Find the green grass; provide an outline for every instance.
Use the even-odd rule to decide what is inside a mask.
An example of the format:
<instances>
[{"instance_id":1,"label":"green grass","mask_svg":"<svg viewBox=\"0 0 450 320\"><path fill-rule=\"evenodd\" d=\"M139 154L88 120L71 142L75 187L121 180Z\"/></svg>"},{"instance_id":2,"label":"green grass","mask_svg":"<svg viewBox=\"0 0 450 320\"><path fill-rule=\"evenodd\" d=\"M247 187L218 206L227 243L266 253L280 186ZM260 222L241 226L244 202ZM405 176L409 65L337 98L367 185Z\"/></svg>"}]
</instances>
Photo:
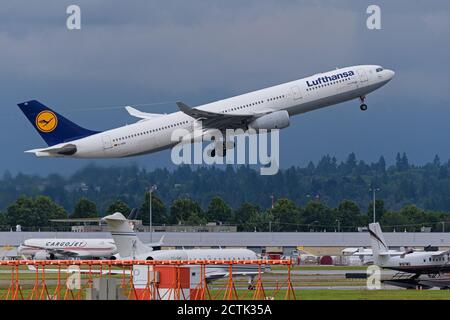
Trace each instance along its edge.
<instances>
[{"instance_id":1,"label":"green grass","mask_svg":"<svg viewBox=\"0 0 450 320\"><path fill-rule=\"evenodd\" d=\"M296 290L295 295L297 300L450 300L450 291L444 290L359 290ZM283 300L286 296L286 291L283 290L275 292L272 290L265 290L266 297L273 297L277 300ZM240 299L252 299L254 291L242 290L237 290ZM224 290L210 290L211 296L212 297L219 300L223 298L225 293ZM25 287L21 290L25 298L27 298L31 292L31 287ZM6 293L6 289L0 289L0 296L2 296ZM53 293L55 287L49 286L49 293ZM82 290L82 295L84 296L86 290ZM64 293L64 287L61 292L62 296Z\"/></svg>"},{"instance_id":2,"label":"green grass","mask_svg":"<svg viewBox=\"0 0 450 320\"><path fill-rule=\"evenodd\" d=\"M400 290L295 290L296 300L450 300L450 292L445 290L424 290L420 291L416 290L405 290ZM265 291L267 297L273 297L277 300L285 299L286 291L283 290L276 292L269 290ZM246 290L238 290L239 299L251 299L254 293ZM210 290L212 298L222 299L224 295L224 291Z\"/></svg>"},{"instance_id":3,"label":"green grass","mask_svg":"<svg viewBox=\"0 0 450 320\"><path fill-rule=\"evenodd\" d=\"M400 290L309 290L297 291L296 294L297 299L302 300L450 300L450 291L444 290L405 290Z\"/></svg>"}]
</instances>

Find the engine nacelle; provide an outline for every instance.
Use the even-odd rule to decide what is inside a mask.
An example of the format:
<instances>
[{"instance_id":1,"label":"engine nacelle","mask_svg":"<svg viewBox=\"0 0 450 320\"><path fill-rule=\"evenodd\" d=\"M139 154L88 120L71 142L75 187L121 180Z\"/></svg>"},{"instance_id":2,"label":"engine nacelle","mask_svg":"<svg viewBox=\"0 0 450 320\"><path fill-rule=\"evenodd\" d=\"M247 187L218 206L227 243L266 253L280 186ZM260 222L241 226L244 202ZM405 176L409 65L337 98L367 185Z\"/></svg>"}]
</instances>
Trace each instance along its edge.
<instances>
[{"instance_id":1,"label":"engine nacelle","mask_svg":"<svg viewBox=\"0 0 450 320\"><path fill-rule=\"evenodd\" d=\"M53 260L55 259L55 255L44 250L43 250L36 252L33 257L34 260Z\"/></svg>"},{"instance_id":2,"label":"engine nacelle","mask_svg":"<svg viewBox=\"0 0 450 320\"><path fill-rule=\"evenodd\" d=\"M249 128L257 130L263 129L267 130L278 129L282 129L288 127L290 124L290 118L288 112L284 110L280 111L277 111L260 117L253 121L249 124Z\"/></svg>"}]
</instances>

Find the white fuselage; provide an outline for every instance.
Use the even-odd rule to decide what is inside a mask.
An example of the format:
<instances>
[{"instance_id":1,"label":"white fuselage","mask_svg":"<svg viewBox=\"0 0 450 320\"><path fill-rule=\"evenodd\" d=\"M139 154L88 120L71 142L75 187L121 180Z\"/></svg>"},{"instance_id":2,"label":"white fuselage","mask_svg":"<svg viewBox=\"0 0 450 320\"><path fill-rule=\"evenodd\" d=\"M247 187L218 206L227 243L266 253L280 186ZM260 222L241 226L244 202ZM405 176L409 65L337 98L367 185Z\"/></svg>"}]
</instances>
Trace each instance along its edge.
<instances>
[{"instance_id":1,"label":"white fuselage","mask_svg":"<svg viewBox=\"0 0 450 320\"><path fill-rule=\"evenodd\" d=\"M27 239L19 246L18 251L19 255L31 256L33 257L37 254L44 252L56 258L67 257L77 257L81 258L85 257L94 258L107 258L112 256L117 253L117 248L112 239Z\"/></svg>"},{"instance_id":2,"label":"white fuselage","mask_svg":"<svg viewBox=\"0 0 450 320\"><path fill-rule=\"evenodd\" d=\"M392 79L394 72L375 65L360 65L318 74L309 77L218 101L195 107L201 110L230 115L255 115L286 110L290 116L311 111L361 97L363 97L384 85ZM145 119L133 124L106 131L69 142L76 146L76 154L64 157L87 158L109 158L124 157L150 153L169 148L179 141L172 141L172 134L174 130L182 128L192 132L197 120L180 111L150 119ZM43 152L36 155L40 156L63 156ZM68 143L64 143L53 147L63 146Z\"/></svg>"},{"instance_id":3,"label":"white fuselage","mask_svg":"<svg viewBox=\"0 0 450 320\"><path fill-rule=\"evenodd\" d=\"M377 263L381 267L401 271L413 273L422 273L443 272L450 271L450 252L441 251L437 252L429 252L423 251L421 252L414 252L401 255L379 257Z\"/></svg>"},{"instance_id":4,"label":"white fuselage","mask_svg":"<svg viewBox=\"0 0 450 320\"><path fill-rule=\"evenodd\" d=\"M134 257L126 257L121 259L124 260L135 259L140 260L189 260L193 261L206 260L224 260L229 261L254 260L258 259L257 255L252 251L248 249L187 249L183 250L164 250L152 251L138 255ZM228 274L229 270L229 264L208 264L205 269L205 277L210 280L222 277ZM258 265L254 264L238 264L233 264L232 269L234 275L246 275L250 276L256 274L258 271Z\"/></svg>"}]
</instances>

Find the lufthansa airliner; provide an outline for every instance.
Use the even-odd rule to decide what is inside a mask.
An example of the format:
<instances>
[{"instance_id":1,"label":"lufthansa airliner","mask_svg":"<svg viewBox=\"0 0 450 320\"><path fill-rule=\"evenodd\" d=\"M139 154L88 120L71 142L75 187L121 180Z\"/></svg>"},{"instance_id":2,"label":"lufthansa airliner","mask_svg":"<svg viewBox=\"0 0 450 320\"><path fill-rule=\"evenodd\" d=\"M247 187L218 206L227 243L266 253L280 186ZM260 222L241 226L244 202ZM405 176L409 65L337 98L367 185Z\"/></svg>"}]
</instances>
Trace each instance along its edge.
<instances>
[{"instance_id":1,"label":"lufthansa airliner","mask_svg":"<svg viewBox=\"0 0 450 320\"><path fill-rule=\"evenodd\" d=\"M172 139L172 133L178 129L184 129L192 135L194 141L194 131L201 122L202 134L206 135L212 130L224 132L228 129L244 129L264 130L282 129L288 127L292 116L359 98L361 111L368 109L365 101L367 95L388 83L394 76L395 72L376 65L359 65L317 74L301 79L191 108L182 102L176 102L180 111L168 114L158 114L141 112L130 106L126 108L129 114L140 119L136 123L101 132L86 129L74 123L46 106L35 100L17 104L47 144L47 147L25 151L40 157L103 158L112 158L132 156L150 153L173 147L179 142ZM223 149L229 148L227 143L223 143Z\"/></svg>"}]
</instances>

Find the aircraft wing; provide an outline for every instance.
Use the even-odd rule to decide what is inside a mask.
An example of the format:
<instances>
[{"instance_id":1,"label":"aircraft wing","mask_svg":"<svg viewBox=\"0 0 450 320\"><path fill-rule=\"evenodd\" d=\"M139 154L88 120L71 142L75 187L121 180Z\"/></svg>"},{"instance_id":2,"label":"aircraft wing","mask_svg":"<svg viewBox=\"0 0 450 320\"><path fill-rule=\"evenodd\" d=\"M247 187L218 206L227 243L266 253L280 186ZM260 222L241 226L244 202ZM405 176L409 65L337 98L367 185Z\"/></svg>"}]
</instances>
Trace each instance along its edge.
<instances>
[{"instance_id":1,"label":"aircraft wing","mask_svg":"<svg viewBox=\"0 0 450 320\"><path fill-rule=\"evenodd\" d=\"M202 110L196 108L192 108L188 106L182 102L178 101L177 104L178 108L184 113L188 115L197 120L201 120L204 127L218 129L220 130L225 129L233 129L242 128L246 126L249 122L259 116L271 112L266 112L259 114L232 114L218 113Z\"/></svg>"},{"instance_id":2,"label":"aircraft wing","mask_svg":"<svg viewBox=\"0 0 450 320\"><path fill-rule=\"evenodd\" d=\"M166 115L164 114L148 113L140 111L130 106L126 106L125 108L130 115L135 117L148 120L148 119L152 119Z\"/></svg>"},{"instance_id":3,"label":"aircraft wing","mask_svg":"<svg viewBox=\"0 0 450 320\"><path fill-rule=\"evenodd\" d=\"M158 242L148 243L146 243L144 244L148 247L150 247L154 250L160 250L161 246L163 245L163 241L165 237L165 235L163 235Z\"/></svg>"},{"instance_id":4,"label":"aircraft wing","mask_svg":"<svg viewBox=\"0 0 450 320\"><path fill-rule=\"evenodd\" d=\"M50 253L57 255L69 257L75 258L76 257L80 257L80 255L78 252L74 251L59 249L43 249Z\"/></svg>"},{"instance_id":5,"label":"aircraft wing","mask_svg":"<svg viewBox=\"0 0 450 320\"><path fill-rule=\"evenodd\" d=\"M46 156L56 156L73 155L77 150L76 146L73 144L67 143L69 144L61 144L46 148L28 150L24 152L27 153L33 153L37 156L39 157Z\"/></svg>"},{"instance_id":6,"label":"aircraft wing","mask_svg":"<svg viewBox=\"0 0 450 320\"><path fill-rule=\"evenodd\" d=\"M400 255L402 254L397 254L389 252L380 252L379 255L382 256L391 256L396 255ZM406 253L401 253L404 254Z\"/></svg>"}]
</instances>

